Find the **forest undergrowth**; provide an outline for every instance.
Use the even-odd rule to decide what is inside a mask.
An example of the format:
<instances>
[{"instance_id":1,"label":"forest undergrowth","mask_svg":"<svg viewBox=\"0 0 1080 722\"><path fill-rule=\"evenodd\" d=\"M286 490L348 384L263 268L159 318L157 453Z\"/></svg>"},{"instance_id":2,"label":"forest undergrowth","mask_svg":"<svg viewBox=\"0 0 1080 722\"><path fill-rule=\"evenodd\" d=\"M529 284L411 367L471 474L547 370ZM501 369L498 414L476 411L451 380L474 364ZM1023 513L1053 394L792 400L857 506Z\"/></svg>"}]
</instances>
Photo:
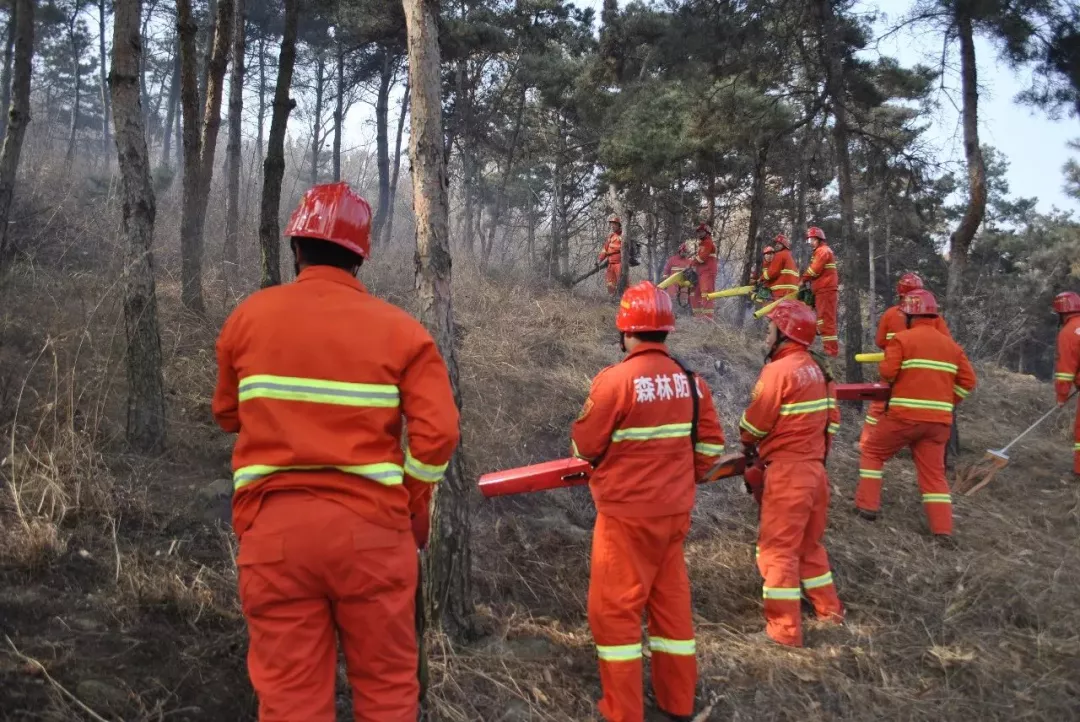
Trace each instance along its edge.
<instances>
[{"instance_id":1,"label":"forest undergrowth","mask_svg":"<svg viewBox=\"0 0 1080 722\"><path fill-rule=\"evenodd\" d=\"M60 206L36 229L35 254L14 267L0 307L0 718L7 720L253 720L256 706L245 669L246 635L235 592L234 540L227 526L230 437L214 428L209 407L215 376L213 344L230 296L212 272L205 276L209 309L204 318L182 310L176 276L175 231L163 207L157 280L169 417L169 451L154 459L124 451L123 319L111 215L89 213L87 206ZM849 622L841 629L810 628L803 651L765 646L747 637L762 627L759 577L752 561L757 511L737 480L701 491L688 547L701 671L700 720L1069 719L1080 704L1080 489L1069 475L1070 420L1063 414L1025 445L995 482L975 497L956 496L957 549L935 546L926 533L909 456L887 466L884 518L872 525L849 514L856 477L860 412L845 407L843 429L829 463L833 497L827 543ZM433 720L592 720L600 686L585 612L592 505L584 489L493 501L475 500L476 642L460 647L433 633L428 717ZM567 455L568 431L596 371L618 359L613 307L592 284L577 293L543 288L509 272L484 276L461 261L455 265L454 299L463 393L464 454L469 476ZM759 327L681 318L672 342L676 352L709 379L729 441L760 365ZM1012 436L1054 398L1047 383L982 365L979 391L961 408L962 467ZM413 294L411 254L403 248L379 248L361 278L375 294L409 308Z\"/></svg>"}]
</instances>

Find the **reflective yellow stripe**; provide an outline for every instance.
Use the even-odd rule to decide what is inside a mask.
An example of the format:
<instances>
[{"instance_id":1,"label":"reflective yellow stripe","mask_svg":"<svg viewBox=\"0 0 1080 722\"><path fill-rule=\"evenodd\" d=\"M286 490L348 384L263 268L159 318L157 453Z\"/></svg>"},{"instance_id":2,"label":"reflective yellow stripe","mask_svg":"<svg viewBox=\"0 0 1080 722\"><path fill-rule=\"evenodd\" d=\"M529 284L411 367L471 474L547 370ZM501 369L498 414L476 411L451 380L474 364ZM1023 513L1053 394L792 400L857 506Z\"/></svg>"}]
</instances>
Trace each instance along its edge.
<instances>
[{"instance_id":1,"label":"reflective yellow stripe","mask_svg":"<svg viewBox=\"0 0 1080 722\"><path fill-rule=\"evenodd\" d=\"M430 483L436 483L442 480L449 463L438 465L430 465L420 461L413 457L410 450L407 449L404 466L404 472L418 480Z\"/></svg>"},{"instance_id":2,"label":"reflective yellow stripe","mask_svg":"<svg viewBox=\"0 0 1080 722\"><path fill-rule=\"evenodd\" d=\"M576 458L587 460L586 457L582 456L579 451L575 441L571 439L571 444L572 456Z\"/></svg>"},{"instance_id":3,"label":"reflective yellow stripe","mask_svg":"<svg viewBox=\"0 0 1080 722\"><path fill-rule=\"evenodd\" d=\"M878 423L877 419L871 416L867 415L864 420L866 424L872 425L876 425Z\"/></svg>"},{"instance_id":4,"label":"reflective yellow stripe","mask_svg":"<svg viewBox=\"0 0 1080 722\"><path fill-rule=\"evenodd\" d=\"M859 468L859 474L860 478L879 479L883 478L883 470L876 470Z\"/></svg>"},{"instance_id":5,"label":"reflective yellow stripe","mask_svg":"<svg viewBox=\"0 0 1080 722\"><path fill-rule=\"evenodd\" d=\"M924 369L941 371L955 374L958 369L957 365L949 363L927 359L909 359L902 361L901 369L917 368Z\"/></svg>"},{"instance_id":6,"label":"reflective yellow stripe","mask_svg":"<svg viewBox=\"0 0 1080 722\"><path fill-rule=\"evenodd\" d=\"M942 503L951 504L951 495L948 493L926 493L922 494L922 503Z\"/></svg>"},{"instance_id":7,"label":"reflective yellow stripe","mask_svg":"<svg viewBox=\"0 0 1080 722\"><path fill-rule=\"evenodd\" d=\"M633 661L642 657L642 643L635 644L608 646L597 645L597 652L600 660L611 662L629 661Z\"/></svg>"},{"instance_id":8,"label":"reflective yellow stripe","mask_svg":"<svg viewBox=\"0 0 1080 722\"><path fill-rule=\"evenodd\" d=\"M833 576L830 570L822 575L807 579L802 579L802 586L808 590L822 587L833 584Z\"/></svg>"},{"instance_id":9,"label":"reflective yellow stripe","mask_svg":"<svg viewBox=\"0 0 1080 722\"><path fill-rule=\"evenodd\" d=\"M258 398L318 403L357 407L395 408L400 405L399 389L394 385L350 383L327 380L259 374L246 377L239 382L239 402Z\"/></svg>"},{"instance_id":10,"label":"reflective yellow stripe","mask_svg":"<svg viewBox=\"0 0 1080 722\"><path fill-rule=\"evenodd\" d=\"M827 263L829 264L825 264L825 268L828 269L834 269L838 266L834 263Z\"/></svg>"},{"instance_id":11,"label":"reflective yellow stripe","mask_svg":"<svg viewBox=\"0 0 1080 722\"><path fill-rule=\"evenodd\" d=\"M700 442L695 444L694 451L698 453L709 456L719 456L723 454L726 446L722 445L711 444Z\"/></svg>"},{"instance_id":12,"label":"reflective yellow stripe","mask_svg":"<svg viewBox=\"0 0 1080 722\"><path fill-rule=\"evenodd\" d=\"M1075 374L1065 373L1055 373L1054 376L1055 380L1070 382L1075 380Z\"/></svg>"},{"instance_id":13,"label":"reflective yellow stripe","mask_svg":"<svg viewBox=\"0 0 1080 722\"><path fill-rule=\"evenodd\" d=\"M810 401L782 404L779 412L781 416L813 413L821 411L827 411L830 407L830 399L827 397Z\"/></svg>"},{"instance_id":14,"label":"reflective yellow stripe","mask_svg":"<svg viewBox=\"0 0 1080 722\"><path fill-rule=\"evenodd\" d=\"M657 637L649 637L649 647L652 652L664 653L681 656L694 656L696 652L696 644L694 639L686 640L676 640Z\"/></svg>"},{"instance_id":15,"label":"reflective yellow stripe","mask_svg":"<svg viewBox=\"0 0 1080 722\"><path fill-rule=\"evenodd\" d=\"M801 600L801 592L800 588L779 588L763 587L763 598L775 600Z\"/></svg>"},{"instance_id":16,"label":"reflective yellow stripe","mask_svg":"<svg viewBox=\"0 0 1080 722\"><path fill-rule=\"evenodd\" d=\"M817 277L819 274L811 269L807 269L806 274L812 277Z\"/></svg>"},{"instance_id":17,"label":"reflective yellow stripe","mask_svg":"<svg viewBox=\"0 0 1080 722\"><path fill-rule=\"evenodd\" d=\"M838 336L822 336L823 341L838 341Z\"/></svg>"},{"instance_id":18,"label":"reflective yellow stripe","mask_svg":"<svg viewBox=\"0 0 1080 722\"><path fill-rule=\"evenodd\" d=\"M965 399L969 396L970 392L955 384L953 388L955 394L961 398L961 399Z\"/></svg>"},{"instance_id":19,"label":"reflective yellow stripe","mask_svg":"<svg viewBox=\"0 0 1080 722\"><path fill-rule=\"evenodd\" d=\"M891 332L886 334L886 338L887 340L891 340L896 334L896 333Z\"/></svg>"},{"instance_id":20,"label":"reflective yellow stripe","mask_svg":"<svg viewBox=\"0 0 1080 722\"><path fill-rule=\"evenodd\" d=\"M1075 443L1074 446L1074 450L1076 451L1080 451L1080 443Z\"/></svg>"},{"instance_id":21,"label":"reflective yellow stripe","mask_svg":"<svg viewBox=\"0 0 1080 722\"><path fill-rule=\"evenodd\" d=\"M837 433L840 427L840 424L835 422L830 422L827 427L827 431L829 434L833 434Z\"/></svg>"},{"instance_id":22,"label":"reflective yellow stripe","mask_svg":"<svg viewBox=\"0 0 1080 722\"><path fill-rule=\"evenodd\" d=\"M612 436L612 442L631 441L641 441L677 438L691 435L691 423L680 423L649 427L641 427L616 430Z\"/></svg>"},{"instance_id":23,"label":"reflective yellow stripe","mask_svg":"<svg viewBox=\"0 0 1080 722\"><path fill-rule=\"evenodd\" d=\"M375 464L338 466L334 465L304 465L286 466L252 465L237 469L234 473L234 490L238 490L262 480L277 472L288 471L336 470L365 478L386 486L399 485L403 483L403 471L402 467L392 463L377 463Z\"/></svg>"},{"instance_id":24,"label":"reflective yellow stripe","mask_svg":"<svg viewBox=\"0 0 1080 722\"><path fill-rule=\"evenodd\" d=\"M799 275L797 271L789 269L784 269L781 271L781 275L785 275L784 274L797 276Z\"/></svg>"},{"instance_id":25,"label":"reflective yellow stripe","mask_svg":"<svg viewBox=\"0 0 1080 722\"><path fill-rule=\"evenodd\" d=\"M944 402L898 397L892 397L889 402L890 406L918 409L937 410L951 412L953 411L954 405L950 402Z\"/></svg>"},{"instance_id":26,"label":"reflective yellow stripe","mask_svg":"<svg viewBox=\"0 0 1080 722\"><path fill-rule=\"evenodd\" d=\"M770 287L770 291L776 291L780 290L789 291L798 291L799 287L798 285L782 284L777 284Z\"/></svg>"},{"instance_id":27,"label":"reflective yellow stripe","mask_svg":"<svg viewBox=\"0 0 1080 722\"><path fill-rule=\"evenodd\" d=\"M742 416L739 424L741 428L758 437L766 437L768 432L762 431L750 423L747 419L745 413Z\"/></svg>"}]
</instances>

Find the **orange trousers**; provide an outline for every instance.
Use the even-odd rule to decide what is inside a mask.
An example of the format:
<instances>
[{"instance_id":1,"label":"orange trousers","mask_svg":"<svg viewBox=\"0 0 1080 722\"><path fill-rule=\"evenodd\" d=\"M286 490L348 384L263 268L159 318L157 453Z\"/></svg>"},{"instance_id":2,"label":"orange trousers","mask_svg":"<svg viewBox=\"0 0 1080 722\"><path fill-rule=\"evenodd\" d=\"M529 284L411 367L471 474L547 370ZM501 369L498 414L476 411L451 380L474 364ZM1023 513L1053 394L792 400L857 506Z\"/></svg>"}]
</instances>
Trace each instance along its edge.
<instances>
[{"instance_id":1,"label":"orange trousers","mask_svg":"<svg viewBox=\"0 0 1080 722\"><path fill-rule=\"evenodd\" d=\"M691 306L694 314L712 318L714 311L714 300L704 298L705 294L714 292L718 263L714 257L702 264L698 264L694 267L698 275L698 282L691 295Z\"/></svg>"},{"instance_id":2,"label":"orange trousers","mask_svg":"<svg viewBox=\"0 0 1080 722\"><path fill-rule=\"evenodd\" d=\"M1080 404L1078 404L1075 422L1074 425L1074 474L1080 475Z\"/></svg>"},{"instance_id":3,"label":"orange trousers","mask_svg":"<svg viewBox=\"0 0 1080 722\"><path fill-rule=\"evenodd\" d=\"M353 695L354 717L359 722L415 722L418 712L417 646L415 637L414 598L418 572L417 550L410 532L387 529L364 520L340 505L306 492L280 492L267 496L251 528L241 537L238 557L240 597L250 636L248 659L249 674L258 697L260 722L334 722L338 639L343 650Z\"/></svg>"},{"instance_id":4,"label":"orange trousers","mask_svg":"<svg viewBox=\"0 0 1080 722\"><path fill-rule=\"evenodd\" d=\"M599 512L594 530L588 603L588 616L598 654L603 696L598 706L602 717L613 722L642 722L644 718L641 617L647 611L653 689L659 706L671 715L692 716L697 675L689 580L684 557L684 541L690 527L690 514L639 518L612 517Z\"/></svg>"},{"instance_id":5,"label":"orange trousers","mask_svg":"<svg viewBox=\"0 0 1080 722\"><path fill-rule=\"evenodd\" d=\"M881 507L881 494L884 464L900 450L908 447L912 449L918 482L931 533L938 535L948 535L952 533L953 524L950 492L945 473L945 454L951 428L949 424L911 421L897 418L885 412L862 444L859 468L859 480L855 500L856 507L871 512L878 512Z\"/></svg>"},{"instance_id":6,"label":"orange trousers","mask_svg":"<svg viewBox=\"0 0 1080 722\"><path fill-rule=\"evenodd\" d=\"M873 429L884 414L886 406L884 401L872 401L864 421L859 441L859 447L862 448Z\"/></svg>"},{"instance_id":7,"label":"orange trousers","mask_svg":"<svg viewBox=\"0 0 1080 722\"><path fill-rule=\"evenodd\" d=\"M837 357L839 352L837 322L838 291L834 289L829 291L814 292L814 304L817 317L817 332L821 337L825 354L832 357Z\"/></svg>"},{"instance_id":8,"label":"orange trousers","mask_svg":"<svg viewBox=\"0 0 1080 722\"><path fill-rule=\"evenodd\" d=\"M612 256L607 259L608 261L605 278L607 288L609 295L615 295L617 292L617 288L621 272L621 258L617 256Z\"/></svg>"},{"instance_id":9,"label":"orange trousers","mask_svg":"<svg viewBox=\"0 0 1080 722\"><path fill-rule=\"evenodd\" d=\"M801 607L802 589L810 601L819 619L842 621L844 612L835 588L827 554L822 542L827 522L830 491L824 465L819 461L777 461L767 465L761 509L756 563L763 578L763 594L767 633L774 641L791 646L802 646Z\"/></svg>"}]
</instances>

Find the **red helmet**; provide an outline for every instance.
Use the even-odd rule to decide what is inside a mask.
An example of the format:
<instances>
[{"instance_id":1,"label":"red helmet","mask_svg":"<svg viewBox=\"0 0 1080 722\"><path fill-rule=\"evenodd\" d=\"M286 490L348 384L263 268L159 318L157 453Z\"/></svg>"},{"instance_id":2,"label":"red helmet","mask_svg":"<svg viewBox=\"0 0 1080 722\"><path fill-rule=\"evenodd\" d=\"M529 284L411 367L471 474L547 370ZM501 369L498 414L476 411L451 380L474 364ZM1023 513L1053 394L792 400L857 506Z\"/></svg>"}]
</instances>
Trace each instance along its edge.
<instances>
[{"instance_id":1,"label":"red helmet","mask_svg":"<svg viewBox=\"0 0 1080 722\"><path fill-rule=\"evenodd\" d=\"M775 254L775 249L771 246L766 246L763 250L763 255Z\"/></svg>"},{"instance_id":2,"label":"red helmet","mask_svg":"<svg viewBox=\"0 0 1080 722\"><path fill-rule=\"evenodd\" d=\"M817 227L810 227L807 231L807 239L815 238L821 241L825 241L826 237L824 232L821 228Z\"/></svg>"},{"instance_id":3,"label":"red helmet","mask_svg":"<svg viewBox=\"0 0 1080 722\"><path fill-rule=\"evenodd\" d=\"M1060 314L1080 312L1080 295L1071 291L1059 293L1054 299L1053 304L1054 312Z\"/></svg>"},{"instance_id":4,"label":"red helmet","mask_svg":"<svg viewBox=\"0 0 1080 722\"><path fill-rule=\"evenodd\" d=\"M778 247L782 249L786 249L790 248L789 242L785 235L781 233L776 236L773 242L774 246Z\"/></svg>"},{"instance_id":5,"label":"red helmet","mask_svg":"<svg viewBox=\"0 0 1080 722\"><path fill-rule=\"evenodd\" d=\"M767 316L772 321L783 336L799 344L808 347L812 344L816 335L816 316L814 310L805 304L794 300L781 300Z\"/></svg>"},{"instance_id":6,"label":"red helmet","mask_svg":"<svg viewBox=\"0 0 1080 722\"><path fill-rule=\"evenodd\" d=\"M616 327L621 332L630 333L674 330L675 318L671 299L668 293L659 289L650 281L644 281L626 290L621 300L616 319Z\"/></svg>"},{"instance_id":7,"label":"red helmet","mask_svg":"<svg viewBox=\"0 0 1080 722\"><path fill-rule=\"evenodd\" d=\"M901 309L903 313L909 316L936 316L939 312L936 299L932 293L924 289L914 289L903 297L901 305Z\"/></svg>"},{"instance_id":8,"label":"red helmet","mask_svg":"<svg viewBox=\"0 0 1080 722\"><path fill-rule=\"evenodd\" d=\"M368 257L370 250L370 228L372 216L370 205L344 182L313 186L305 192L298 206L291 216L284 232L285 237L306 237L324 240L343 247L364 258Z\"/></svg>"},{"instance_id":9,"label":"red helmet","mask_svg":"<svg viewBox=\"0 0 1080 722\"><path fill-rule=\"evenodd\" d=\"M696 230L699 231L705 231L706 233L710 233L710 228L707 222L702 221L697 227Z\"/></svg>"},{"instance_id":10,"label":"red helmet","mask_svg":"<svg viewBox=\"0 0 1080 722\"><path fill-rule=\"evenodd\" d=\"M897 286L897 290L898 294L901 298L914 290L924 288L922 279L918 274L909 272L902 275L899 280Z\"/></svg>"}]
</instances>

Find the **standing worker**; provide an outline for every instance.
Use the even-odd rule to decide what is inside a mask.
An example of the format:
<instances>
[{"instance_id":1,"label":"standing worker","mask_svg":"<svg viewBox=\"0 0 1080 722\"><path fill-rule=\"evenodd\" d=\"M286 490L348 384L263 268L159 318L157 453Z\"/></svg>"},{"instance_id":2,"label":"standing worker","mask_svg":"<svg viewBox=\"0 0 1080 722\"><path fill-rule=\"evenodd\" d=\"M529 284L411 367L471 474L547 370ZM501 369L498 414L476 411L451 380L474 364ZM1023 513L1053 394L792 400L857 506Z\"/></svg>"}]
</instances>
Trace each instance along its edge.
<instances>
[{"instance_id":1,"label":"standing worker","mask_svg":"<svg viewBox=\"0 0 1080 722\"><path fill-rule=\"evenodd\" d=\"M695 496L695 484L724 451L724 439L708 385L671 356L665 343L675 321L670 297L647 280L625 291L616 320L626 358L598 373L572 432L572 453L595 464L589 484L597 509L592 549L588 615L598 654L603 695L598 708L604 718L613 722L642 722L643 716L641 617L647 609L653 685L658 707L676 719L691 720L697 676L689 583L683 549Z\"/></svg>"},{"instance_id":2,"label":"standing worker","mask_svg":"<svg viewBox=\"0 0 1080 722\"><path fill-rule=\"evenodd\" d=\"M825 235L822 229L817 227L810 227L807 232L807 239L813 250L810 263L802 277L804 283L808 283L814 296L814 306L817 316L817 332L822 338L824 353L835 358L839 353L837 329L838 279L836 259L832 249L827 245Z\"/></svg>"},{"instance_id":3,"label":"standing worker","mask_svg":"<svg viewBox=\"0 0 1080 722\"><path fill-rule=\"evenodd\" d=\"M1058 404L1063 406L1070 395L1080 384L1080 295L1074 292L1063 292L1056 296L1053 303L1053 309L1059 316L1060 329L1057 338L1055 372L1055 391ZM1080 405L1078 407L1074 429L1074 474L1080 477Z\"/></svg>"},{"instance_id":4,"label":"standing worker","mask_svg":"<svg viewBox=\"0 0 1080 722\"><path fill-rule=\"evenodd\" d=\"M698 241L696 251L691 259L698 276L697 286L691 296L694 313L699 314L711 319L713 315L714 302L704 296L714 291L718 267L717 249L707 222L701 222L696 230Z\"/></svg>"},{"instance_id":5,"label":"standing worker","mask_svg":"<svg viewBox=\"0 0 1080 722\"><path fill-rule=\"evenodd\" d=\"M888 342L899 332L907 329L907 318L901 309L901 301L910 292L924 287L921 277L915 273L905 273L900 278L897 285L897 304L890 307L883 313L879 321L875 342L878 348L884 350ZM886 401L873 401L864 422L859 444L864 443L870 432L870 428L875 425L885 410ZM933 324L936 329L951 339L951 334L944 319L940 315L933 317Z\"/></svg>"},{"instance_id":6,"label":"standing worker","mask_svg":"<svg viewBox=\"0 0 1080 722\"><path fill-rule=\"evenodd\" d=\"M798 291L799 274L796 263L791 253L787 237L779 233L774 240L772 246L774 253L771 259L766 259L766 264L763 268L761 279L770 290L774 300Z\"/></svg>"},{"instance_id":7,"label":"standing worker","mask_svg":"<svg viewBox=\"0 0 1080 722\"><path fill-rule=\"evenodd\" d=\"M761 481L747 474L747 487L761 502L757 565L762 576L766 634L777 643L797 647L802 645L801 600L803 588L819 619L840 623L844 612L836 592L823 540L830 497L825 461L840 419L831 383L808 350L816 335L815 314L804 304L794 300L782 300L769 314L766 363L752 392L751 402L740 420L740 435L749 460L756 458L766 468Z\"/></svg>"},{"instance_id":8,"label":"standing worker","mask_svg":"<svg viewBox=\"0 0 1080 722\"><path fill-rule=\"evenodd\" d=\"M598 262L607 261L606 274L605 278L608 292L612 297L616 294L621 272L622 234L621 218L613 215L608 219L610 232L598 257Z\"/></svg>"},{"instance_id":9,"label":"standing worker","mask_svg":"<svg viewBox=\"0 0 1080 722\"><path fill-rule=\"evenodd\" d=\"M234 450L233 528L238 537L239 593L250 636L248 668L259 702L259 720L335 721L336 639L340 640L346 662L356 720L368 722L414 722L418 713L419 684L414 602L418 572L417 549L427 545L430 491L443 475L459 437L458 414L445 364L428 332L407 313L370 295L355 276L370 250L370 206L345 183L318 185L307 191L286 226L297 269L297 282L258 291L238 306L225 323L217 343L219 375L213 402L214 419L226 431L239 433Z\"/></svg>"},{"instance_id":10,"label":"standing worker","mask_svg":"<svg viewBox=\"0 0 1080 722\"><path fill-rule=\"evenodd\" d=\"M945 473L945 454L956 405L973 391L976 385L975 373L963 349L937 328L938 307L934 295L922 288L906 294L901 305L907 328L896 333L886 344L885 359L878 365L881 379L891 384L891 395L885 411L862 444L855 507L859 515L868 520L876 519L880 511L884 464L903 448L911 448L917 472L917 478L931 533L939 537L950 537L953 529L951 497Z\"/></svg>"}]
</instances>

